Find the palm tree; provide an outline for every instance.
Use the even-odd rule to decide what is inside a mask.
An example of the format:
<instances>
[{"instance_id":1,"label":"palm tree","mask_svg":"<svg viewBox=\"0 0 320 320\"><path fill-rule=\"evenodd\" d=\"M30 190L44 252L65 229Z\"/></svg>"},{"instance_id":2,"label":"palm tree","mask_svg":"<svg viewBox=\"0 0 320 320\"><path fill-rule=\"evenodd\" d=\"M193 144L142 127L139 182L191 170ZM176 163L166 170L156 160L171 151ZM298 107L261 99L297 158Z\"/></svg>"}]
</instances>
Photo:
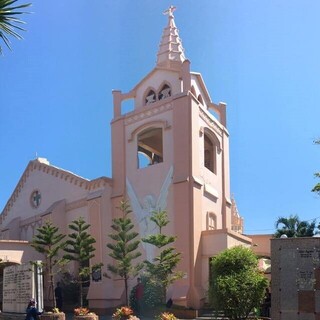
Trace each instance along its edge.
<instances>
[{"instance_id":1,"label":"palm tree","mask_svg":"<svg viewBox=\"0 0 320 320\"><path fill-rule=\"evenodd\" d=\"M311 191L316 193L320 194L320 183L317 183L312 189ZM320 172L317 172L313 175L317 178L320 178ZM320 145L320 139L318 139L314 141L314 143Z\"/></svg>"},{"instance_id":2,"label":"palm tree","mask_svg":"<svg viewBox=\"0 0 320 320\"><path fill-rule=\"evenodd\" d=\"M23 39L15 30L19 30L26 31L18 24L24 24L24 22L16 16L27 12L19 10L27 7L31 5L31 3L24 4L18 5L13 5L19 0L0 0L0 37L4 42L7 47L11 50L10 41L8 36L12 36L18 39ZM2 54L2 48L0 45L0 54Z\"/></svg>"},{"instance_id":3,"label":"palm tree","mask_svg":"<svg viewBox=\"0 0 320 320\"><path fill-rule=\"evenodd\" d=\"M308 237L313 236L315 231L316 225L316 221L314 220L310 223L307 221L300 221L298 215L290 215L288 218L284 217L279 217L275 224L275 226L277 229L275 233L275 237L278 238L282 236L282 235L286 235L288 237ZM281 226L281 228L278 227Z\"/></svg>"},{"instance_id":4,"label":"palm tree","mask_svg":"<svg viewBox=\"0 0 320 320\"><path fill-rule=\"evenodd\" d=\"M297 233L297 237L312 237L315 233L316 224L316 220L315 219L310 223L306 221L301 221L298 227Z\"/></svg>"}]
</instances>

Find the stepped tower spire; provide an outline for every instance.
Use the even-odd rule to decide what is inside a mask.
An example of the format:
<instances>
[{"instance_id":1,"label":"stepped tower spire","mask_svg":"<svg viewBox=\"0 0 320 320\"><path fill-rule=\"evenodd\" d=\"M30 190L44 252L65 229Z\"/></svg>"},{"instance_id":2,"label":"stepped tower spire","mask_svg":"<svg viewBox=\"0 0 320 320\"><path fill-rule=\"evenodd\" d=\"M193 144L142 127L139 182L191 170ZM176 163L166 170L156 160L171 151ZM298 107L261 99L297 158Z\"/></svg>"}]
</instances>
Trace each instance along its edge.
<instances>
[{"instance_id":1,"label":"stepped tower spire","mask_svg":"<svg viewBox=\"0 0 320 320\"><path fill-rule=\"evenodd\" d=\"M177 7L171 6L162 13L168 16L168 25L164 28L157 56L157 67L169 67L177 63L180 64L186 60L184 53L184 49L182 45L182 42L179 36L178 30L175 24L173 13Z\"/></svg>"}]
</instances>

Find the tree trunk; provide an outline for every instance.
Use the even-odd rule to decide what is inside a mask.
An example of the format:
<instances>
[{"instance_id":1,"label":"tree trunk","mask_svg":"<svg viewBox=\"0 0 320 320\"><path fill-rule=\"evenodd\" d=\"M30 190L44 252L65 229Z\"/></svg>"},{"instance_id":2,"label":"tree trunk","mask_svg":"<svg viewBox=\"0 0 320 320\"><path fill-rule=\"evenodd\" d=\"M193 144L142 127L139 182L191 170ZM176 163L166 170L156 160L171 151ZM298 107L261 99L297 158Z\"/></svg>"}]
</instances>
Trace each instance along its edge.
<instances>
[{"instance_id":1,"label":"tree trunk","mask_svg":"<svg viewBox=\"0 0 320 320\"><path fill-rule=\"evenodd\" d=\"M125 284L125 297L127 307L129 305L128 298L128 280L125 276L124 280Z\"/></svg>"},{"instance_id":2,"label":"tree trunk","mask_svg":"<svg viewBox=\"0 0 320 320\"><path fill-rule=\"evenodd\" d=\"M80 279L79 283L79 287L80 291L79 289L80 299L80 307L83 307L83 293L82 282Z\"/></svg>"}]
</instances>

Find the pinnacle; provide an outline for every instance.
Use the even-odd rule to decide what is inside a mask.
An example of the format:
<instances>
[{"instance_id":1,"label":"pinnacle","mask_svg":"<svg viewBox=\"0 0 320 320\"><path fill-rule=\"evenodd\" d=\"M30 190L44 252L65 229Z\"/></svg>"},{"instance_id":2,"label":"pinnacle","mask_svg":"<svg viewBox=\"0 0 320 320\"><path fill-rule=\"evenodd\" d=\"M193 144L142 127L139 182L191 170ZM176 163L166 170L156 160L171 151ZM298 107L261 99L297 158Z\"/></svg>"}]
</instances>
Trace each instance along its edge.
<instances>
[{"instance_id":1,"label":"pinnacle","mask_svg":"<svg viewBox=\"0 0 320 320\"><path fill-rule=\"evenodd\" d=\"M163 13L168 15L168 25L164 28L162 36L160 43L157 60L157 66L163 67L170 66L170 62L178 62L182 63L186 59L184 54L184 50L181 39L180 39L178 30L175 24L173 12L176 8L171 6Z\"/></svg>"}]
</instances>

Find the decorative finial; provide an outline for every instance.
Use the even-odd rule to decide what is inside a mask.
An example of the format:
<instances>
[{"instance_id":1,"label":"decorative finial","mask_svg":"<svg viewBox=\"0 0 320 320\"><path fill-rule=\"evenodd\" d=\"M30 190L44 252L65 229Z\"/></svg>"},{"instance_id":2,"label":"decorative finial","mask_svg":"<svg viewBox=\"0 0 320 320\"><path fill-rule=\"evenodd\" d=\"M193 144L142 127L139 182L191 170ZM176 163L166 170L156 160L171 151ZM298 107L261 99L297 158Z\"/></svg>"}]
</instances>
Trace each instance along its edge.
<instances>
[{"instance_id":1,"label":"decorative finial","mask_svg":"<svg viewBox=\"0 0 320 320\"><path fill-rule=\"evenodd\" d=\"M168 18L172 18L174 17L173 13L176 9L176 7L172 5L168 8L168 9L163 12L164 15L168 15L170 17Z\"/></svg>"}]
</instances>

